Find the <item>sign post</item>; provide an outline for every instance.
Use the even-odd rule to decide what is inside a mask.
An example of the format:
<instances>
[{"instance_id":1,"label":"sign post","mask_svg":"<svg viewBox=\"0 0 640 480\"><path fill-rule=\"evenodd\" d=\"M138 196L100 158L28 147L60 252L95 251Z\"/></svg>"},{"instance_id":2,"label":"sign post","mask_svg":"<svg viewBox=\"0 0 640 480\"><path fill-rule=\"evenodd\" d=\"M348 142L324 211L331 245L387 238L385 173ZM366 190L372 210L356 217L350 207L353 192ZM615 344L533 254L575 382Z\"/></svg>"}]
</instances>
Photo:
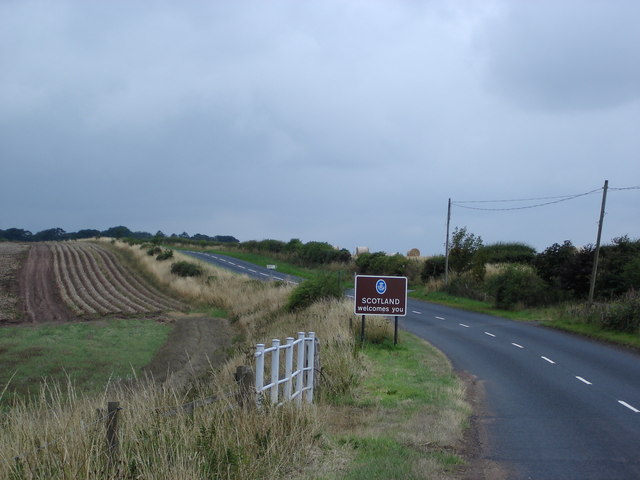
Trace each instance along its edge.
<instances>
[{"instance_id":1,"label":"sign post","mask_svg":"<svg viewBox=\"0 0 640 480\"><path fill-rule=\"evenodd\" d=\"M354 311L355 315L362 315L362 319L361 340L364 341L365 315L388 316L395 316L394 340L394 344L397 344L398 316L406 316L407 300L407 277L401 277L379 276L365 275L358 275L355 280Z\"/></svg>"}]
</instances>

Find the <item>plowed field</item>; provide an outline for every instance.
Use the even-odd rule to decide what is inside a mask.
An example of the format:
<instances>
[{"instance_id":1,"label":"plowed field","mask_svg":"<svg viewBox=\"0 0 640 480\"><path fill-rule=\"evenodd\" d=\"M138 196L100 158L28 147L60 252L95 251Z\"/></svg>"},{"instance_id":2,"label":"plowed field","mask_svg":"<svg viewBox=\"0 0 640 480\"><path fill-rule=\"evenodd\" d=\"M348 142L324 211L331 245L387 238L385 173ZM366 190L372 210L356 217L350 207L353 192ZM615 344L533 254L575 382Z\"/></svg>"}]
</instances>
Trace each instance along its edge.
<instances>
[{"instance_id":1,"label":"plowed field","mask_svg":"<svg viewBox=\"0 0 640 480\"><path fill-rule=\"evenodd\" d=\"M97 317L111 315L123 316L145 314L153 314L183 309L183 304L162 293L143 280L119 261L115 254L103 246L87 243L58 242L60 243L33 244L19 278L21 296L24 300L25 320L32 322L62 321L80 317Z\"/></svg>"}]
</instances>

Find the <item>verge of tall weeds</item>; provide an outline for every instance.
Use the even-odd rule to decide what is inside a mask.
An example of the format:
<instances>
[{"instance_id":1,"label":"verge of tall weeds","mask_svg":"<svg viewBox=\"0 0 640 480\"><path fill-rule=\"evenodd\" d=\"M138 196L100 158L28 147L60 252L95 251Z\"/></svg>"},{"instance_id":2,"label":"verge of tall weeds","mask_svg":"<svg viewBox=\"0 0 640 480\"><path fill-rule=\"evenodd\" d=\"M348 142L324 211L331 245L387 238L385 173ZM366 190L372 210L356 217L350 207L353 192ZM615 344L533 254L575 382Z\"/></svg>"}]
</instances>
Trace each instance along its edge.
<instances>
[{"instance_id":1,"label":"verge of tall weeds","mask_svg":"<svg viewBox=\"0 0 640 480\"><path fill-rule=\"evenodd\" d=\"M297 464L317 450L323 437L323 420L315 406L309 405L240 409L235 406L233 373L238 365L253 365L253 345L275 338L283 339L300 331L314 331L320 340L321 360L319 400L346 391L360 382L361 361L348 325L352 314L350 301L339 299L321 301L304 310L286 313L284 309L291 287L283 283L261 283L229 273L202 262L203 275L199 277L178 277L170 274L168 262L158 262L139 249L114 241L114 247L122 250L138 268L146 270L160 284L185 300L201 306L215 306L229 312L236 326L244 331L246 340L223 365L212 369L206 380L180 390L141 379L127 383L115 381L99 396L89 396L77 391L72 385L43 384L41 396L35 401L20 402L0 418L0 478L23 479L93 478L222 479L289 478ZM120 401L119 454L111 465L106 445L104 412L96 413L96 408L105 408L107 401ZM182 406L189 400L205 398L215 394L219 401L194 410L193 415L182 414ZM176 259L193 259L176 252Z\"/></svg>"}]
</instances>

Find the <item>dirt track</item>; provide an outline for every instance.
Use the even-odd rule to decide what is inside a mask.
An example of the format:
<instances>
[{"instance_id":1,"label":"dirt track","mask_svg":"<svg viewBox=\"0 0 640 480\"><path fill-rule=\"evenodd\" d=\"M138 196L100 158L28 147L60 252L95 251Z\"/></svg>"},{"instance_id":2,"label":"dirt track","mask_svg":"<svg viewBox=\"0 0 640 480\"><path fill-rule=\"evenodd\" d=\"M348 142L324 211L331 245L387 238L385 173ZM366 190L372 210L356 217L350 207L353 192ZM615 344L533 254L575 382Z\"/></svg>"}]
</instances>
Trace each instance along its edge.
<instances>
[{"instance_id":1,"label":"dirt track","mask_svg":"<svg viewBox=\"0 0 640 480\"><path fill-rule=\"evenodd\" d=\"M156 354L152 361L143 371L151 375L154 380L166 383L177 388L181 388L191 380L195 380L202 376L211 366L217 366L224 361L227 349L231 345L232 331L225 319L196 316L179 315L174 318L175 327L166 343Z\"/></svg>"}]
</instances>

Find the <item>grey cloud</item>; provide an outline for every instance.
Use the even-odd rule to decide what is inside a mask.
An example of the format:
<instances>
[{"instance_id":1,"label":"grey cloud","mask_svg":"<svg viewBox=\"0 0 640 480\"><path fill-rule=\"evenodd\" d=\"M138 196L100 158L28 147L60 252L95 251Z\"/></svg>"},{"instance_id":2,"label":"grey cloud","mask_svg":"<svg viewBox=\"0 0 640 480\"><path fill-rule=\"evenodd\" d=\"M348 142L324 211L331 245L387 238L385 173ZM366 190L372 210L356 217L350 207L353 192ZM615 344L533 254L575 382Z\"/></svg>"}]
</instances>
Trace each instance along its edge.
<instances>
[{"instance_id":1,"label":"grey cloud","mask_svg":"<svg viewBox=\"0 0 640 480\"><path fill-rule=\"evenodd\" d=\"M478 34L477 39L487 71L486 87L528 108L544 110L585 110L611 108L640 99L640 30L636 27L640 15L640 3L628 0L613 3L596 0L573 0L560 2L545 0L533 2L500 2L500 12L491 17Z\"/></svg>"}]
</instances>

